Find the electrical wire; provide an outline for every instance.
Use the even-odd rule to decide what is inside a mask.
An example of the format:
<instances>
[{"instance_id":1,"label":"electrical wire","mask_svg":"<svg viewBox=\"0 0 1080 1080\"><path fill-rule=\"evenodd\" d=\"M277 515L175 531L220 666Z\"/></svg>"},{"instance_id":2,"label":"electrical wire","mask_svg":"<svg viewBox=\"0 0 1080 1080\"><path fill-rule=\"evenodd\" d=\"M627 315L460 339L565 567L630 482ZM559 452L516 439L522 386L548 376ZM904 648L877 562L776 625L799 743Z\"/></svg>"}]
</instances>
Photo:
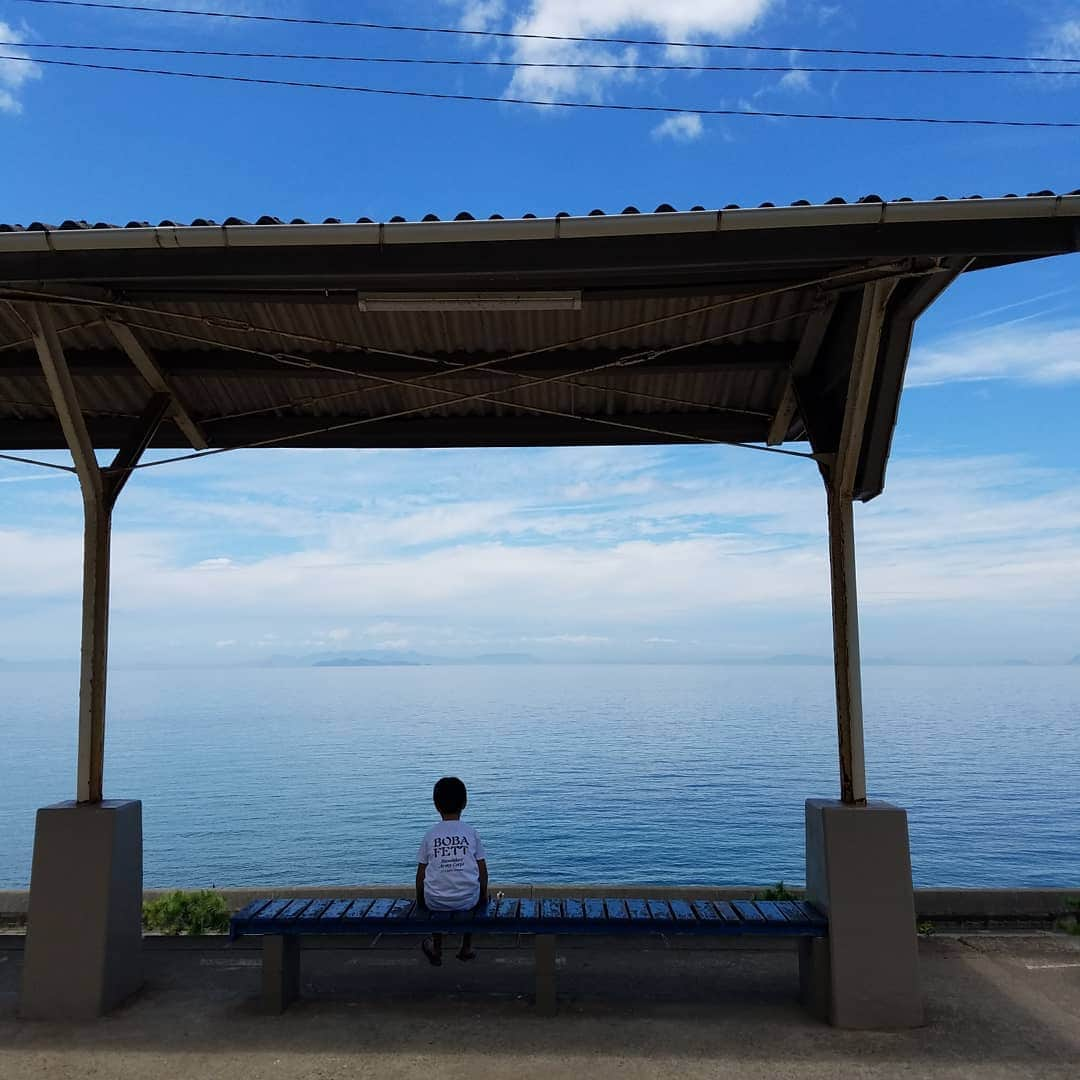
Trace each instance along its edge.
<instances>
[{"instance_id":1,"label":"electrical wire","mask_svg":"<svg viewBox=\"0 0 1080 1080\"><path fill-rule=\"evenodd\" d=\"M101 2L97 0L19 0L19 2L41 5L155 14L162 14L292 25L301 25L397 32L436 34L508 40L534 40L577 43L707 49L718 49L789 53L798 52L814 55L873 56L927 59L1080 64L1080 58L1045 56L1034 56L812 47L790 45L774 46L703 41L678 41L617 37L551 34L458 28L307 17L272 15Z\"/></svg>"},{"instance_id":2,"label":"electrical wire","mask_svg":"<svg viewBox=\"0 0 1080 1080\"><path fill-rule=\"evenodd\" d=\"M366 95L505 105L521 105L606 112L659 114L882 123L916 125L1042 129L1080 129L1080 121L1050 121L931 117L801 112L767 110L549 100L364 86L224 74L201 73L119 65L110 65L0 54L0 60L96 71L120 72L194 80L334 91Z\"/></svg>"},{"instance_id":3,"label":"electrical wire","mask_svg":"<svg viewBox=\"0 0 1080 1080\"><path fill-rule=\"evenodd\" d=\"M521 61L517 60L373 56L336 54L271 52L124 46L96 44L12 41L0 41L0 47L30 49L242 59L263 59L322 62L342 62L363 64L576 70L685 72L690 73L765 73L920 75L1015 76L1080 75L1080 69L1025 68L885 67L777 65L732 65L620 62Z\"/></svg>"}]
</instances>

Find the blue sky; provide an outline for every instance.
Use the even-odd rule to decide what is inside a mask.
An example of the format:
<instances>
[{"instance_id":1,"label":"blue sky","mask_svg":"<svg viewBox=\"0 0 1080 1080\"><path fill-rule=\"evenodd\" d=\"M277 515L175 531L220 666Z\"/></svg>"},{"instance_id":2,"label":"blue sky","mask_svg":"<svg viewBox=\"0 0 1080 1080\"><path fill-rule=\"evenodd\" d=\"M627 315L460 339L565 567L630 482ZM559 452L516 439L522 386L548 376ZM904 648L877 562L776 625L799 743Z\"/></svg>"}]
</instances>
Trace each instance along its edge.
<instances>
[{"instance_id":1,"label":"blue sky","mask_svg":"<svg viewBox=\"0 0 1080 1080\"><path fill-rule=\"evenodd\" d=\"M340 649L391 654L403 648L452 655L514 650L553 659L708 659L829 651L823 495L813 466L734 448L387 453L284 451L238 454L142 472L125 492L116 517L113 655L118 664L178 656L227 664L267 655ZM0 61L0 221L190 219L201 216L340 218L571 211L858 198L1072 190L1080 186L1080 143L1070 131L906 127L740 118L710 120L424 101L88 72ZM955 286L920 325L886 495L857 511L865 654L921 661L1065 660L1080 652L1080 484L1074 432L1080 399L1080 291L1076 257L974 275ZM901 18L881 4L746 0L445 2L408 5L409 19L432 24L587 35L722 39L780 45L1080 56L1080 3L993 0L975 5L908 2ZM516 68L466 70L230 59L120 57L119 63L450 92L779 110L1080 120L1080 75L982 79L941 76L730 74L607 76ZM0 0L3 40L376 55L575 60L596 58L601 47L533 44L526 48L433 37L58 8ZM81 504L72 479L0 462L0 659L76 655ZM221 0L202 7L265 14L401 20L402 4L324 0ZM604 46L602 59L629 59L628 49ZM732 52L731 62L764 62L763 55Z\"/></svg>"}]
</instances>

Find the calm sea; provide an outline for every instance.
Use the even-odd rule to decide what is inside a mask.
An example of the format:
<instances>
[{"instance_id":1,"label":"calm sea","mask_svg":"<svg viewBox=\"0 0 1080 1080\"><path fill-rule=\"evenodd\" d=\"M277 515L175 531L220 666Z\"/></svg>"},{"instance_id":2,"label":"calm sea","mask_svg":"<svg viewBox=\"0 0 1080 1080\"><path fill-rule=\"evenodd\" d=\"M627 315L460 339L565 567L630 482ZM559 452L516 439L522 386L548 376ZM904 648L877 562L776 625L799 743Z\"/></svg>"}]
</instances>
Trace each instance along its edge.
<instances>
[{"instance_id":1,"label":"calm sea","mask_svg":"<svg viewBox=\"0 0 1080 1080\"><path fill-rule=\"evenodd\" d=\"M803 880L803 798L838 791L831 671L824 667L614 666L116 671L111 676L106 794L144 800L146 883L157 886L385 883L411 880L419 837L431 820L430 785L441 774L459 774L470 786L469 816L487 845L493 881L737 884ZM915 884L970 886L1080 885L1080 668L867 668L864 673L870 794L909 808ZM1 673L0 686L0 887L24 887L29 878L34 808L73 796L76 677L68 674Z\"/></svg>"}]
</instances>

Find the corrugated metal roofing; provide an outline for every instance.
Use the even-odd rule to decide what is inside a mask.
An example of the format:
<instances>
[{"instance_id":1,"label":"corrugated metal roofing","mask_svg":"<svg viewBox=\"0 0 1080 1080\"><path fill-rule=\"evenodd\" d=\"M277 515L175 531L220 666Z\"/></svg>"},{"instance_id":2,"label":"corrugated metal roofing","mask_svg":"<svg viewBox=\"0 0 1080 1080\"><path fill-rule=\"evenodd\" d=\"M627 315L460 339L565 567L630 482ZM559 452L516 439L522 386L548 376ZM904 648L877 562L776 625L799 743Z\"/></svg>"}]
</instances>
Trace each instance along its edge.
<instances>
[{"instance_id":1,"label":"corrugated metal roofing","mask_svg":"<svg viewBox=\"0 0 1080 1080\"><path fill-rule=\"evenodd\" d=\"M266 419L374 417L404 412L447 417L495 417L538 410L567 416L621 418L656 426L660 416L694 413L743 416L742 435L762 434L785 386L787 363L797 347L814 294L794 292L702 311L710 302L728 304L724 297L594 301L578 311L361 312L356 305L287 305L208 302L160 305L162 314L131 313L123 318L160 362L178 396L210 436L253 410L270 410ZM90 416L135 418L146 403L146 384L118 349L104 322L88 320L89 313L71 304L53 308L66 350L77 377L81 403ZM0 419L50 421L55 415L26 330L11 310L0 304L0 340L17 346L0 355ZM758 362L711 369L696 358L680 366L616 366L615 361L640 350L685 345L721 337L735 362L742 346L776 347ZM504 364L502 374L483 368L457 374L451 365L549 347L555 343L603 333L580 346L575 363L539 355L530 366ZM432 366L391 360L365 372L363 349L433 358ZM356 367L358 376L275 364L273 357L306 357L314 364ZM229 365L253 355L228 349L260 351L259 371ZM574 377L574 366L612 365ZM571 378L534 384L562 371ZM762 323L774 323L759 330L744 329ZM191 317L177 322L169 313Z\"/></svg>"},{"instance_id":2,"label":"corrugated metal roofing","mask_svg":"<svg viewBox=\"0 0 1080 1080\"><path fill-rule=\"evenodd\" d=\"M315 446L465 446L807 441L822 461L837 453L855 361L873 352L869 420L854 481L860 499L881 492L913 323L959 273L1080 250L1080 193L887 202L875 194L858 200L679 212L672 205L607 214L438 219L310 223L272 218L115 226L82 222L0 226L0 448L31 449L65 445L21 305L45 303L58 329L95 444L112 448L130 442L153 388L164 380L185 415L160 425L153 445L233 447L270 442ZM517 306L495 310L440 310L439 297L459 293L518 297ZM357 302L381 293L432 301L427 310L369 310ZM547 290L573 291L577 306L563 310L530 308L528 296ZM875 282L887 282L879 339L863 332L878 315ZM104 320L123 323L138 341L119 342ZM148 370L142 349L156 361L160 375Z\"/></svg>"}]
</instances>

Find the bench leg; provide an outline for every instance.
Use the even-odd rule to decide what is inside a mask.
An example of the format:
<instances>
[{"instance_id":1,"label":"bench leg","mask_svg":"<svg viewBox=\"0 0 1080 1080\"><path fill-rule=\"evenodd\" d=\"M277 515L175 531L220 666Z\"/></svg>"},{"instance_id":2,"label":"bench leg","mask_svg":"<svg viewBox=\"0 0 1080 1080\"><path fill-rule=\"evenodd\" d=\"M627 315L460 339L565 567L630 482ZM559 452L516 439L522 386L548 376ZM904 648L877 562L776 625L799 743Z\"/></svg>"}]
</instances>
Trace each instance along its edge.
<instances>
[{"instance_id":1,"label":"bench leg","mask_svg":"<svg viewBox=\"0 0 1080 1080\"><path fill-rule=\"evenodd\" d=\"M803 1005L812 1016L825 1023L829 1023L831 1016L831 1003L830 945L828 938L814 937L799 938L799 969L800 997Z\"/></svg>"},{"instance_id":2,"label":"bench leg","mask_svg":"<svg viewBox=\"0 0 1080 1080\"><path fill-rule=\"evenodd\" d=\"M298 937L282 935L265 935L263 939L263 1009L269 1013L281 1013L299 996L300 980L300 945Z\"/></svg>"},{"instance_id":3,"label":"bench leg","mask_svg":"<svg viewBox=\"0 0 1080 1080\"><path fill-rule=\"evenodd\" d=\"M535 967L536 989L535 1002L537 1013L543 1016L553 1016L556 1012L556 935L539 935L535 935Z\"/></svg>"}]
</instances>

